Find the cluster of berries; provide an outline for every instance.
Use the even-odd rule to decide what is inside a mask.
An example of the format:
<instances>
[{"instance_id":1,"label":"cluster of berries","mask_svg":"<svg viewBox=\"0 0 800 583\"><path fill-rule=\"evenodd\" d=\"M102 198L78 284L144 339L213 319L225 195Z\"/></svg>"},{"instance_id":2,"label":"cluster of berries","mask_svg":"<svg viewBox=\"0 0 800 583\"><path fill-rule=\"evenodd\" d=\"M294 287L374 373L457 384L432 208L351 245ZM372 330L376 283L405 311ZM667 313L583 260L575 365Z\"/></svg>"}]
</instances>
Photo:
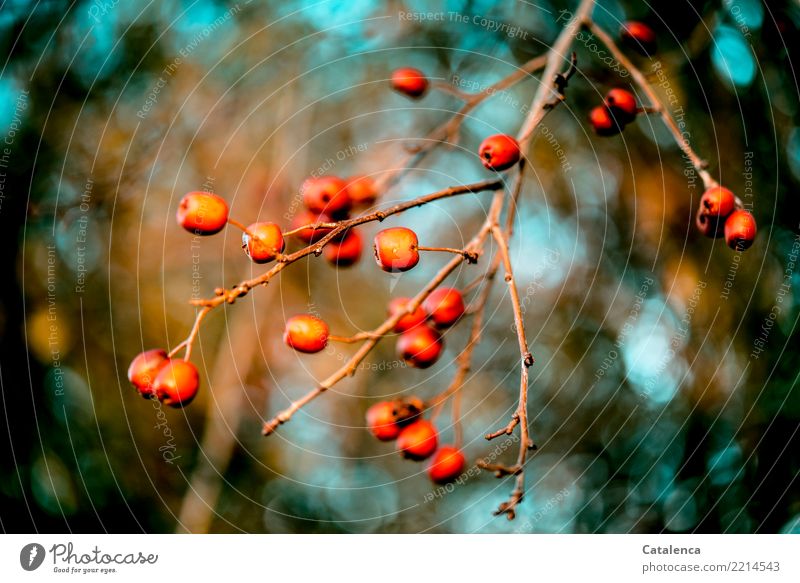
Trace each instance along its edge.
<instances>
[{"instance_id":1,"label":"cluster of berries","mask_svg":"<svg viewBox=\"0 0 800 583\"><path fill-rule=\"evenodd\" d=\"M381 441L389 441L396 440L396 448L404 458L415 461L421 461L431 458L427 471L430 478L434 483L443 484L453 481L464 472L466 461L464 455L457 447L450 445L438 446L438 434L433 423L422 418L423 404L418 398L412 398L393 401L382 401L371 406L366 413L367 426L372 435Z\"/></svg>"},{"instance_id":2,"label":"cluster of berries","mask_svg":"<svg viewBox=\"0 0 800 583\"><path fill-rule=\"evenodd\" d=\"M128 369L128 379L142 396L149 399L157 399L170 407L180 408L190 403L196 397L199 387L199 375L195 366L190 362L180 359L171 359L164 349L153 349L141 353L134 358Z\"/></svg>"}]
</instances>

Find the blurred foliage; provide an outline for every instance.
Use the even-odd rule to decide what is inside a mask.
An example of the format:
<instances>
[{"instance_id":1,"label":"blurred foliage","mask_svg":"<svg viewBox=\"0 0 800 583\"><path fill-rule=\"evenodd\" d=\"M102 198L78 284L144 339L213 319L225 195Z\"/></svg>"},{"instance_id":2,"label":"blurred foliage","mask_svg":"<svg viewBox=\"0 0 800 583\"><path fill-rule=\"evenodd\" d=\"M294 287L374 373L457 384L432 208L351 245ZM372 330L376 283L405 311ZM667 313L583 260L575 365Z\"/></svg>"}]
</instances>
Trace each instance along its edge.
<instances>
[{"instance_id":1,"label":"blurred foliage","mask_svg":"<svg viewBox=\"0 0 800 583\"><path fill-rule=\"evenodd\" d=\"M365 408L382 395L432 395L446 385L467 335L463 324L446 334L447 359L426 372L398 367L391 340L380 344L361 371L313 403L269 440L260 436L260 423L340 365L352 346L312 358L290 354L280 341L285 317L309 309L323 315L337 334L376 326L390 297L415 293L446 259L427 255L420 267L399 278L380 273L368 256L353 269L336 271L319 259L296 264L272 284L207 319L194 358L204 378L201 396L186 410L165 410L139 398L124 379L127 363L142 348L173 346L186 335L194 315L186 301L260 271L243 258L235 231L196 241L173 223L177 201L186 190L213 189L229 200L234 217L288 222L298 206L297 187L310 172L379 174L397 162L406 139L422 136L459 105L451 96L434 92L418 103L389 92L386 79L394 66L412 65L468 91L488 85L547 48L559 32L558 11L573 3L465 0L224 2L211 0L42 2L6 0L0 8L0 132L3 136L0 220L9 276L1 296L3 432L0 523L5 531L176 531L190 478L214 509L183 507L193 527L218 532L797 532L800 522L799 455L797 250L800 221L794 199L800 178L800 121L793 55L799 55L800 8L792 1L733 0L658 4L601 0L595 17L612 32L624 18L645 20L658 31L660 50L655 59L638 61L684 122L692 145L754 212L761 230L754 248L741 255L698 235L691 222L701 188L658 119L642 117L619 138L597 140L588 130L584 115L610 86L624 82L580 45L579 66L565 105L546 118L535 142L512 249L535 356L530 397L532 432L541 450L528 463L528 493L515 523L490 516L512 485L476 470L453 491L432 488L421 465L403 461L385 444L373 442L362 427ZM515 405L518 363L508 299L498 285L473 373L464 389L464 430L468 457L513 457L516 444L486 443L482 434L504 423ZM384 203L487 177L474 153L485 134L517 129L538 82L529 80L486 102L464 124L459 148L441 150L380 201ZM385 221L414 227L428 244L459 246L482 220L488 196L446 201ZM464 265L452 283L470 282L477 268ZM453 437L445 414L439 419L444 441ZM367 241L379 227L364 228Z\"/></svg>"}]
</instances>

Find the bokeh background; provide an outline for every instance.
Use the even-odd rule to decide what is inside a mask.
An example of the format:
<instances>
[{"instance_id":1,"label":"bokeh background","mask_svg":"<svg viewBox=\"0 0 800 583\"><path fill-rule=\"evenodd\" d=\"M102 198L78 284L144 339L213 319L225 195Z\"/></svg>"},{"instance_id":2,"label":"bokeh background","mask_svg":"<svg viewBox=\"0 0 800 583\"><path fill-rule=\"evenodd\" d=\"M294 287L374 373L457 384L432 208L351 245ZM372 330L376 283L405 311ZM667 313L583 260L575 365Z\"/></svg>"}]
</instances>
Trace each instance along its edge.
<instances>
[{"instance_id":1,"label":"bokeh background","mask_svg":"<svg viewBox=\"0 0 800 583\"><path fill-rule=\"evenodd\" d=\"M418 268L398 278L381 272L368 255L355 268L336 270L319 257L299 262L273 283L207 318L193 357L204 379L199 398L184 410L167 410L140 398L124 379L128 363L143 348L176 345L188 332L195 314L186 301L260 271L244 257L235 231L196 241L173 221L178 199L188 190L211 189L226 197L236 218L288 223L298 208L298 186L309 173L379 174L393 168L407 147L458 108L458 99L438 91L414 102L388 90L389 71L409 64L469 92L500 79L549 46L560 30L559 13L574 3L461 0L229 2L210 0L40 2L5 0L0 5L0 214L5 280L0 289L2 423L0 457L0 526L7 532L731 532L796 532L800 530L798 348L800 125L797 72L800 6L792 0L737 0L657 3L601 0L594 16L610 32L631 17L650 23L659 35L659 54L638 60L685 125L688 140L754 213L761 228L756 244L743 254L700 236L691 222L702 189L659 120L642 116L618 138L594 138L585 115L609 87L627 84L586 45L578 44L579 72L569 86L567 102L546 118L536 136L512 249L535 361L530 392L531 431L540 449L527 465L527 496L514 523L490 515L514 485L473 468L459 487L437 492L419 464L405 461L363 429L363 411L382 396L433 395L448 383L468 331L465 323L446 333L446 357L431 370L410 370L397 362L392 339L382 342L361 369L265 440L260 424L341 364L354 347L339 345L320 356L299 356L280 342L285 317L307 310L322 315L339 335L377 326L391 297L414 294L448 258L428 254ZM516 403L518 359L506 286L498 285L463 398L464 447L471 464L480 457L511 462L517 443L485 442L482 434L505 423ZM440 150L381 199L380 205L488 177L474 152L488 133L516 132L539 81L532 78L487 101L464 122L458 147ZM386 221L413 227L427 244L461 246L485 216L489 194L443 201ZM480 266L464 266L447 283L461 285L479 273ZM444 442L453 439L448 410L437 420ZM363 229L367 241L379 227Z\"/></svg>"}]
</instances>

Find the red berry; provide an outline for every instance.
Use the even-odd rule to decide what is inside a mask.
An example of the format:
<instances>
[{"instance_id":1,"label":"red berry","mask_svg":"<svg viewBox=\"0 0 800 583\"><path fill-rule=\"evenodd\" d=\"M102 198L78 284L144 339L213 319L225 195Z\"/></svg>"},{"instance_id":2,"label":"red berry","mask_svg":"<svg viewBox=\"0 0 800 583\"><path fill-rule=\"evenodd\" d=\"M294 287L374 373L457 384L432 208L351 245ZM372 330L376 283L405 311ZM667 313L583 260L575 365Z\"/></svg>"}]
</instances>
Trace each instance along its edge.
<instances>
[{"instance_id":1,"label":"red berry","mask_svg":"<svg viewBox=\"0 0 800 583\"><path fill-rule=\"evenodd\" d=\"M179 408L187 405L196 397L199 387L199 375L195 366L190 362L183 360L172 360L158 373L153 386L154 392L163 403L172 407Z\"/></svg>"},{"instance_id":2,"label":"red berry","mask_svg":"<svg viewBox=\"0 0 800 583\"><path fill-rule=\"evenodd\" d=\"M406 67L397 69L392 73L391 80L392 88L396 91L412 98L419 98L427 91L428 85L428 81L424 74L419 70L414 68Z\"/></svg>"},{"instance_id":3,"label":"red berry","mask_svg":"<svg viewBox=\"0 0 800 583\"><path fill-rule=\"evenodd\" d=\"M285 244L280 228L277 224L269 222L259 222L251 224L247 228L247 232L243 233L242 238L242 247L253 262L260 264L269 262L275 259L284 250Z\"/></svg>"},{"instance_id":4,"label":"red berry","mask_svg":"<svg viewBox=\"0 0 800 583\"><path fill-rule=\"evenodd\" d=\"M465 308L462 294L457 289L444 287L434 290L426 299L422 305L436 326L447 327L452 325L464 314Z\"/></svg>"},{"instance_id":5,"label":"red berry","mask_svg":"<svg viewBox=\"0 0 800 583\"><path fill-rule=\"evenodd\" d=\"M333 222L331 218L324 214L320 214L305 210L298 213L292 221L292 230L308 225ZM306 228L294 234L306 243L313 243L318 241L330 232L332 228Z\"/></svg>"},{"instance_id":6,"label":"red berry","mask_svg":"<svg viewBox=\"0 0 800 583\"><path fill-rule=\"evenodd\" d=\"M322 320L310 314L295 315L286 321L284 336L284 342L290 347L298 351L306 353L315 353L321 351L327 346L329 331L327 324Z\"/></svg>"},{"instance_id":7,"label":"red berry","mask_svg":"<svg viewBox=\"0 0 800 583\"><path fill-rule=\"evenodd\" d=\"M373 405L367 410L366 415L367 426L370 432L378 439L382 441L389 441L395 439L401 431L401 427L397 424L396 407L395 402L383 401Z\"/></svg>"},{"instance_id":8,"label":"red berry","mask_svg":"<svg viewBox=\"0 0 800 583\"><path fill-rule=\"evenodd\" d=\"M347 232L342 241L332 241L327 244L324 249L325 258L331 263L340 267L345 267L353 265L360 259L363 246L362 238L356 230L351 228Z\"/></svg>"},{"instance_id":9,"label":"red berry","mask_svg":"<svg viewBox=\"0 0 800 583\"><path fill-rule=\"evenodd\" d=\"M377 200L378 194L376 186L372 178L368 176L354 176L347 179L347 191L353 205L369 206Z\"/></svg>"},{"instance_id":10,"label":"red berry","mask_svg":"<svg viewBox=\"0 0 800 583\"><path fill-rule=\"evenodd\" d=\"M385 272L402 272L413 268L419 261L418 240L414 231L403 227L396 227L380 231L374 238L374 253L376 261Z\"/></svg>"},{"instance_id":11,"label":"red berry","mask_svg":"<svg viewBox=\"0 0 800 583\"><path fill-rule=\"evenodd\" d=\"M733 249L744 250L751 246L755 238L757 230L755 220L752 214L746 210L737 210L730 214L725 222L724 231L725 238L727 245Z\"/></svg>"},{"instance_id":12,"label":"red berry","mask_svg":"<svg viewBox=\"0 0 800 583\"><path fill-rule=\"evenodd\" d=\"M486 138L481 144L479 148L479 155L483 164L487 169L497 171L503 171L513 166L519 161L521 154L519 145L515 138L504 134L498 134Z\"/></svg>"},{"instance_id":13,"label":"red berry","mask_svg":"<svg viewBox=\"0 0 800 583\"><path fill-rule=\"evenodd\" d=\"M427 368L434 364L441 355L444 349L443 341L439 333L428 326L418 326L408 331L401 334L397 342L397 350L400 357L411 366L417 368Z\"/></svg>"},{"instance_id":14,"label":"red berry","mask_svg":"<svg viewBox=\"0 0 800 583\"><path fill-rule=\"evenodd\" d=\"M215 194L198 191L187 193L181 200L176 216L178 223L186 230L198 235L213 235L224 228L228 219L228 206L225 200Z\"/></svg>"},{"instance_id":15,"label":"red berry","mask_svg":"<svg viewBox=\"0 0 800 583\"><path fill-rule=\"evenodd\" d=\"M657 48L657 38L655 32L647 25L643 23L634 21L628 21L622 25L620 32L621 39L630 47L645 56L649 56L655 53Z\"/></svg>"},{"instance_id":16,"label":"red berry","mask_svg":"<svg viewBox=\"0 0 800 583\"><path fill-rule=\"evenodd\" d=\"M431 480L438 484L445 484L451 482L461 475L464 470L466 463L466 459L459 449L453 446L443 446L437 451L432 459L428 468L428 473Z\"/></svg>"},{"instance_id":17,"label":"red berry","mask_svg":"<svg viewBox=\"0 0 800 583\"><path fill-rule=\"evenodd\" d=\"M436 450L438 442L438 437L437 432L433 424L426 420L420 419L401 429L397 439L396 446L403 456L410 460L420 461L430 457Z\"/></svg>"},{"instance_id":18,"label":"red berry","mask_svg":"<svg viewBox=\"0 0 800 583\"><path fill-rule=\"evenodd\" d=\"M638 109L636 98L633 93L627 90L619 88L615 88L608 92L605 99L605 104L619 125L623 126L635 120Z\"/></svg>"},{"instance_id":19,"label":"red berry","mask_svg":"<svg viewBox=\"0 0 800 583\"><path fill-rule=\"evenodd\" d=\"M622 129L610 111L605 105L593 107L589 114L589 121L596 135L606 137L618 134Z\"/></svg>"},{"instance_id":20,"label":"red berry","mask_svg":"<svg viewBox=\"0 0 800 583\"><path fill-rule=\"evenodd\" d=\"M398 333L403 333L425 322L428 316L422 306L418 306L414 311L401 317L395 326L394 331ZM399 297L391 300L388 307L389 316L393 316L400 312L405 312L410 299L403 297Z\"/></svg>"},{"instance_id":21,"label":"red berry","mask_svg":"<svg viewBox=\"0 0 800 583\"><path fill-rule=\"evenodd\" d=\"M316 178L308 178L301 187L306 207L311 211L319 214L324 213L333 217L344 217L350 209L351 203L346 184L342 179L334 176L324 176Z\"/></svg>"},{"instance_id":22,"label":"red berry","mask_svg":"<svg viewBox=\"0 0 800 583\"><path fill-rule=\"evenodd\" d=\"M155 395L153 388L154 381L161 369L169 363L169 358L166 351L159 349L153 349L138 354L132 361L128 370L128 379L136 388L143 398L150 398Z\"/></svg>"}]
</instances>

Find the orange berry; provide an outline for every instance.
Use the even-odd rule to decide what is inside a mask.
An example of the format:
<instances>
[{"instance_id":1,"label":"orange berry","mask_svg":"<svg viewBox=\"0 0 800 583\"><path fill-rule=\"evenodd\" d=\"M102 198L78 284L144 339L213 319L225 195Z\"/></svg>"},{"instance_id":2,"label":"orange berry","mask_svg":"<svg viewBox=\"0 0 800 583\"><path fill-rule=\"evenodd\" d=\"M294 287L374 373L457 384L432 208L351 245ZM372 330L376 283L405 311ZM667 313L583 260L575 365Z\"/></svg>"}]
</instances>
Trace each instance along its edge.
<instances>
[{"instance_id":1,"label":"orange berry","mask_svg":"<svg viewBox=\"0 0 800 583\"><path fill-rule=\"evenodd\" d=\"M430 463L428 469L429 478L435 483L440 484L445 484L451 482L463 473L466 463L465 457L458 448L451 446L442 446L435 454Z\"/></svg>"},{"instance_id":2,"label":"orange berry","mask_svg":"<svg viewBox=\"0 0 800 583\"><path fill-rule=\"evenodd\" d=\"M396 227L380 231L374 238L374 253L376 261L385 272L402 272L413 268L419 261L418 240L415 232L407 228L401 227Z\"/></svg>"},{"instance_id":3,"label":"orange berry","mask_svg":"<svg viewBox=\"0 0 800 583\"><path fill-rule=\"evenodd\" d=\"M427 312L419 305L412 313L402 316L394 327L394 331L398 333L403 333L425 322L427 318ZM388 307L388 312L390 316L396 315L397 313L405 311L410 299L403 297L399 297L391 300Z\"/></svg>"},{"instance_id":4,"label":"orange berry","mask_svg":"<svg viewBox=\"0 0 800 583\"><path fill-rule=\"evenodd\" d=\"M503 134L498 134L486 138L481 144L479 148L479 155L483 164L487 169L497 171L503 171L513 166L519 161L521 154L519 145L516 139L511 136Z\"/></svg>"},{"instance_id":5,"label":"orange berry","mask_svg":"<svg viewBox=\"0 0 800 583\"><path fill-rule=\"evenodd\" d=\"M253 262L260 264L269 262L275 259L285 249L285 243L280 228L277 224L269 222L259 222L251 224L247 228L247 232L243 233L242 238L242 247Z\"/></svg>"},{"instance_id":6,"label":"orange berry","mask_svg":"<svg viewBox=\"0 0 800 583\"><path fill-rule=\"evenodd\" d=\"M156 377L162 368L169 363L169 358L167 352L161 349L152 349L138 354L132 361L128 369L128 379L135 387L140 394L145 398L150 398L155 396L153 385Z\"/></svg>"},{"instance_id":7,"label":"orange berry","mask_svg":"<svg viewBox=\"0 0 800 583\"><path fill-rule=\"evenodd\" d=\"M423 304L425 310L434 324L441 327L447 327L452 325L465 313L465 307L462 294L458 289L443 287L435 290L427 297Z\"/></svg>"},{"instance_id":8,"label":"orange berry","mask_svg":"<svg viewBox=\"0 0 800 583\"><path fill-rule=\"evenodd\" d=\"M444 349L443 341L439 333L428 326L418 326L401 334L397 342L397 350L400 357L411 366L417 368L427 368L434 364L440 357Z\"/></svg>"},{"instance_id":9,"label":"orange berry","mask_svg":"<svg viewBox=\"0 0 800 583\"><path fill-rule=\"evenodd\" d=\"M397 422L395 402L383 401L373 405L367 410L366 415L367 426L370 432L378 439L382 441L390 441L396 438L400 432L401 429Z\"/></svg>"},{"instance_id":10,"label":"orange berry","mask_svg":"<svg viewBox=\"0 0 800 583\"><path fill-rule=\"evenodd\" d=\"M341 241L332 241L327 244L324 249L324 254L326 259L333 264L339 267L345 267L353 265L360 259L362 252L363 244L361 236L355 229L352 228L347 230L346 234Z\"/></svg>"},{"instance_id":11,"label":"orange berry","mask_svg":"<svg viewBox=\"0 0 800 583\"><path fill-rule=\"evenodd\" d=\"M189 404L196 397L199 387L199 375L195 366L190 362L183 360L171 360L158 374L153 384L154 391L158 397L164 404L176 408L180 408Z\"/></svg>"},{"instance_id":12,"label":"orange berry","mask_svg":"<svg viewBox=\"0 0 800 583\"><path fill-rule=\"evenodd\" d=\"M311 211L320 214L324 213L332 217L342 218L346 216L351 207L351 202L345 181L335 176L323 176L316 178L308 178L303 184L301 189L306 207Z\"/></svg>"},{"instance_id":13,"label":"orange berry","mask_svg":"<svg viewBox=\"0 0 800 583\"><path fill-rule=\"evenodd\" d=\"M391 80L391 85L394 90L411 98L418 98L424 95L428 88L428 81L424 74L420 70L410 67L398 68L392 73Z\"/></svg>"},{"instance_id":14,"label":"orange berry","mask_svg":"<svg viewBox=\"0 0 800 583\"><path fill-rule=\"evenodd\" d=\"M354 176L347 179L347 191L353 205L368 206L372 204L377 200L378 194L374 180L368 176Z\"/></svg>"},{"instance_id":15,"label":"orange berry","mask_svg":"<svg viewBox=\"0 0 800 583\"><path fill-rule=\"evenodd\" d=\"M749 211L745 210L737 210L730 214L725 222L724 231L725 238L727 245L733 249L744 250L751 246L755 238L757 230L755 219Z\"/></svg>"},{"instance_id":16,"label":"orange berry","mask_svg":"<svg viewBox=\"0 0 800 583\"><path fill-rule=\"evenodd\" d=\"M423 460L431 456L436 450L438 443L438 437L437 432L433 424L426 420L420 419L408 425L401 430L397 438L396 447L405 458L417 461Z\"/></svg>"}]
</instances>

